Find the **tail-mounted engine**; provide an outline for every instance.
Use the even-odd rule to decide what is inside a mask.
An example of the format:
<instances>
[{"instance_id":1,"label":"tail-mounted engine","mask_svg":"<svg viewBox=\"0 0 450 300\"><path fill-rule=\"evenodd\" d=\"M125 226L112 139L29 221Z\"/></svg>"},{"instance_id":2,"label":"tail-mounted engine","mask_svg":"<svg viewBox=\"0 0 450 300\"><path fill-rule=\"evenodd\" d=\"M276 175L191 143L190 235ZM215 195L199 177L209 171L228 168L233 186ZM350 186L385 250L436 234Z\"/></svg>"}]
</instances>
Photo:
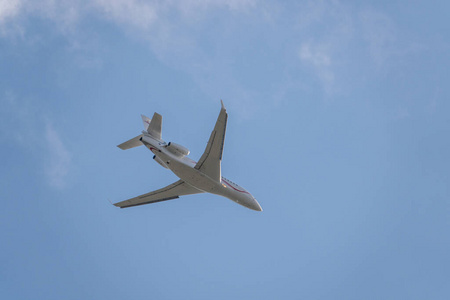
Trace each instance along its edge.
<instances>
[{"instance_id":1,"label":"tail-mounted engine","mask_svg":"<svg viewBox=\"0 0 450 300\"><path fill-rule=\"evenodd\" d=\"M190 152L189 149L185 148L185 147L175 143L169 142L166 147L167 151L168 150L173 154L181 157L189 155Z\"/></svg>"}]
</instances>

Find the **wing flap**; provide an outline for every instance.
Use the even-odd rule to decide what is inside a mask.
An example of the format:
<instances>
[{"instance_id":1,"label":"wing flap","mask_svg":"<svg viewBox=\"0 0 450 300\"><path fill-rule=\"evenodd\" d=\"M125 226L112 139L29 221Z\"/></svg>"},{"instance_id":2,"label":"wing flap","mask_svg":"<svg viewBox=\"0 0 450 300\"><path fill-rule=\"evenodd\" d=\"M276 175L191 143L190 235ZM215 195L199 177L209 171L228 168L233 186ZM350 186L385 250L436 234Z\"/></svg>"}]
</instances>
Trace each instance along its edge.
<instances>
[{"instance_id":1,"label":"wing flap","mask_svg":"<svg viewBox=\"0 0 450 300\"><path fill-rule=\"evenodd\" d=\"M153 191L133 198L116 203L114 205L121 208L124 208L136 206L153 203L179 198L179 196L201 193L204 192L189 185L183 181L180 180L176 182L158 190Z\"/></svg>"},{"instance_id":2,"label":"wing flap","mask_svg":"<svg viewBox=\"0 0 450 300\"><path fill-rule=\"evenodd\" d=\"M203 154L198 162L195 167L197 169L201 171L213 179L220 181L221 177L221 164L224 142L226 130L227 120L228 115L224 106L222 100L221 101L222 106L217 120L214 128L211 134L205 150Z\"/></svg>"}]
</instances>

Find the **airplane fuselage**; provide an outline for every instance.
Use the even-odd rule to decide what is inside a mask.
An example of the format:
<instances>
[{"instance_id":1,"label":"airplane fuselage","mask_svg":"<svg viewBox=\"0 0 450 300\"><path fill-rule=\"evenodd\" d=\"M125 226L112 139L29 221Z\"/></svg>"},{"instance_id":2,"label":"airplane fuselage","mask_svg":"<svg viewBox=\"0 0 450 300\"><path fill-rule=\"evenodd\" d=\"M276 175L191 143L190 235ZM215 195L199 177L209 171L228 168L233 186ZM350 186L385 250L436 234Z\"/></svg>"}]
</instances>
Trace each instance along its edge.
<instances>
[{"instance_id":1,"label":"airplane fuselage","mask_svg":"<svg viewBox=\"0 0 450 300\"><path fill-rule=\"evenodd\" d=\"M162 166L169 169L182 180L194 188L204 192L223 196L241 205L254 210L261 211L261 207L254 197L246 190L237 184L221 176L220 181L213 179L201 171L195 168L197 163L185 155L175 154L168 150L166 142L154 138L145 131L143 131L141 141L155 156L155 157Z\"/></svg>"}]
</instances>

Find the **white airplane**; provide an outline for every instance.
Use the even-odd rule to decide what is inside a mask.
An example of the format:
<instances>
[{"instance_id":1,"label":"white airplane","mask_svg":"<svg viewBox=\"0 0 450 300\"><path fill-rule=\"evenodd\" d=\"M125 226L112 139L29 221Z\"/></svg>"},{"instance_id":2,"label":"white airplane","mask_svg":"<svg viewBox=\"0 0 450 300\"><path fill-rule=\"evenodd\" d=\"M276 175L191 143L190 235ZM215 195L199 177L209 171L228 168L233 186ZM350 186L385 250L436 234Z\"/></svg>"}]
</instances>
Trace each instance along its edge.
<instances>
[{"instance_id":1,"label":"white airplane","mask_svg":"<svg viewBox=\"0 0 450 300\"><path fill-rule=\"evenodd\" d=\"M254 197L246 190L237 184L221 176L221 164L227 119L227 113L221 99L221 110L214 128L207 144L205 151L197 163L186 156L191 152L187 148L171 142L167 143L161 139L162 116L155 112L152 119L146 117L141 114L145 129L141 134L119 145L120 149L124 150L144 145L154 153L153 159L165 168L169 169L181 179L161 189L113 204L118 207L123 208L169 200L179 198L179 196L202 193L206 192L222 196L230 199L235 202L253 210L262 211L261 207Z\"/></svg>"}]
</instances>

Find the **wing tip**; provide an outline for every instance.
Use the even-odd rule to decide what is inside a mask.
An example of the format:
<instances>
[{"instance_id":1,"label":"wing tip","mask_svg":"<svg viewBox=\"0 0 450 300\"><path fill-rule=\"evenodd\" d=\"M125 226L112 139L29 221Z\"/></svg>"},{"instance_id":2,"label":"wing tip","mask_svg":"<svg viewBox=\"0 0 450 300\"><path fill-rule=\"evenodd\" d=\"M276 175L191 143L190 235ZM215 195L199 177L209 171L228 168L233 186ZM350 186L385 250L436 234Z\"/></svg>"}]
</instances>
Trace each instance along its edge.
<instances>
[{"instance_id":1,"label":"wing tip","mask_svg":"<svg viewBox=\"0 0 450 300\"><path fill-rule=\"evenodd\" d=\"M221 107L224 111L225 110L227 109L225 107L222 99L220 99L221 103Z\"/></svg>"},{"instance_id":2,"label":"wing tip","mask_svg":"<svg viewBox=\"0 0 450 300\"><path fill-rule=\"evenodd\" d=\"M108 198L109 203L114 206L116 207L123 208L120 204L122 202L118 202L114 203L109 199Z\"/></svg>"}]
</instances>

